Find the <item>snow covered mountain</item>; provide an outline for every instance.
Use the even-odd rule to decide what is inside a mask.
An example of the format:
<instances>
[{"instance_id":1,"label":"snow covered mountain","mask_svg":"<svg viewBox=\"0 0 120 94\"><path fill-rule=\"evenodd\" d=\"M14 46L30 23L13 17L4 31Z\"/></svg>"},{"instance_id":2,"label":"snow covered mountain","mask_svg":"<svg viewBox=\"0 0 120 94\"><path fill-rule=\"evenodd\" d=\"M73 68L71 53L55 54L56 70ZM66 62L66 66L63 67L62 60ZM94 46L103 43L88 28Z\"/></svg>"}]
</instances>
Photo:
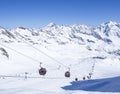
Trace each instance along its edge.
<instances>
[{"instance_id":1,"label":"snow covered mountain","mask_svg":"<svg viewBox=\"0 0 120 94\"><path fill-rule=\"evenodd\" d=\"M76 92L70 91L66 92L61 88L67 85L77 77L81 81L84 76L88 80L89 73L93 73L91 79L95 79L106 78L112 77L119 76L120 72L120 63L119 65L120 57L120 24L115 22L110 21L102 24L96 27L91 27L84 25L58 25L54 23L51 23L44 27L40 29L33 28L21 27L10 29L6 29L0 26L0 78L1 76L0 83L0 94L38 94L41 92L40 94L89 94L89 92L84 92L80 91ZM47 74L43 77L39 75L38 71L40 61L43 67L47 68ZM64 72L68 70L70 67L71 76L69 80L64 77ZM26 71L29 79L23 85L19 84L24 82L20 78L24 79ZM104 80L98 84L98 87ZM6 80L2 79L6 76ZM46 83L49 86L45 86ZM94 83L92 85L94 88ZM36 85L36 88L33 86ZM91 85L89 82L89 86ZM95 86L97 85L95 82ZM41 89L38 88L41 87Z\"/></svg>"},{"instance_id":2,"label":"snow covered mountain","mask_svg":"<svg viewBox=\"0 0 120 94\"><path fill-rule=\"evenodd\" d=\"M26 40L30 42L37 43L39 44L40 43L45 41L47 43L52 43L53 41L57 43L64 44L73 42L76 43L81 44L85 44L90 43L88 42L94 43L99 40L103 41L109 44L109 43L113 43L114 45L114 38L118 39L119 41L120 35L120 24L115 22L109 21L111 22L108 22L104 23L97 27L89 27L85 25L64 25L60 26L55 24L56 23L51 23L44 27L40 29L34 29L23 27L19 27L14 29L8 30L5 29L1 27L0 30L0 36L1 40L0 41L13 42L9 40L17 39L15 40L21 42L23 42L18 38L23 38L23 40Z\"/></svg>"},{"instance_id":3,"label":"snow covered mountain","mask_svg":"<svg viewBox=\"0 0 120 94\"><path fill-rule=\"evenodd\" d=\"M120 43L119 45L120 39L120 24L115 22L109 21L111 22L108 22L104 23L99 26L95 27L91 27L84 25L61 25L61 26L54 24L56 23L51 23L44 27L40 29L31 28L21 27L16 28L9 30L8 30L4 28L0 27L0 41L3 42L11 43L13 42L22 43L27 42L31 44L47 45L52 44L64 45L69 44L75 44L84 45L88 48L91 49L95 50L94 49L98 50L103 49L105 50L114 49L116 50L119 49Z\"/></svg>"},{"instance_id":4,"label":"snow covered mountain","mask_svg":"<svg viewBox=\"0 0 120 94\"><path fill-rule=\"evenodd\" d=\"M16 38L12 35L12 33L5 29L6 28L0 27L0 41L5 42L12 42L13 40L14 39Z\"/></svg>"}]
</instances>

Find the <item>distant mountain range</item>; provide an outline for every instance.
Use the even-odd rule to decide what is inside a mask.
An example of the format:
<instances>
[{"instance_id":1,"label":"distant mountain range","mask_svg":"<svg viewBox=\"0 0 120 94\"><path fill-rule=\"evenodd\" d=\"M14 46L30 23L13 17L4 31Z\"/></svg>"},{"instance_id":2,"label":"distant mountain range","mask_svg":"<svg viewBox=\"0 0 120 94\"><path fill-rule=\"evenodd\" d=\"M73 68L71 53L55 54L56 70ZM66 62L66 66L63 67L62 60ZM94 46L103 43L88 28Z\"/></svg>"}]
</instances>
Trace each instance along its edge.
<instances>
[{"instance_id":1,"label":"distant mountain range","mask_svg":"<svg viewBox=\"0 0 120 94\"><path fill-rule=\"evenodd\" d=\"M80 45L86 45L89 49L93 49L90 47L95 46L97 50L97 48L101 48L99 50L103 48L106 50L111 49L111 47L118 48L119 48L120 44L120 24L115 22L110 21L105 23L104 23L96 27L91 27L84 25L62 25L60 26L54 23L50 23L46 26L40 29L31 28L21 27L16 28L12 29L6 29L2 27L0 27L0 42L10 43L19 42L21 43L26 41L32 44L38 44L42 45L47 44L52 44L56 43L60 45L63 45L76 43Z\"/></svg>"}]
</instances>

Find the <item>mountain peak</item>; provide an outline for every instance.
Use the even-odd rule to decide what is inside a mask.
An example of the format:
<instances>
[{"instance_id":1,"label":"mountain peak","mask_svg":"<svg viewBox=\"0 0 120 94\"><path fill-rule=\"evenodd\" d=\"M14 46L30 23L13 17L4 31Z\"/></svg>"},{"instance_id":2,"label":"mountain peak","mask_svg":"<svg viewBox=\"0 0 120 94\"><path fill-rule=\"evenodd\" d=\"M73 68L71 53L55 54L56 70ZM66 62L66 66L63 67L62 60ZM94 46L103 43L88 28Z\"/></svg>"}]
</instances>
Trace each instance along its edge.
<instances>
[{"instance_id":1,"label":"mountain peak","mask_svg":"<svg viewBox=\"0 0 120 94\"><path fill-rule=\"evenodd\" d=\"M17 28L25 30L28 28L22 26Z\"/></svg>"},{"instance_id":2,"label":"mountain peak","mask_svg":"<svg viewBox=\"0 0 120 94\"><path fill-rule=\"evenodd\" d=\"M48 27L52 27L56 26L56 24L52 22L47 25Z\"/></svg>"},{"instance_id":3,"label":"mountain peak","mask_svg":"<svg viewBox=\"0 0 120 94\"><path fill-rule=\"evenodd\" d=\"M107 22L102 24L102 25L106 25L111 26L118 24L117 22L113 21L109 21Z\"/></svg>"}]
</instances>

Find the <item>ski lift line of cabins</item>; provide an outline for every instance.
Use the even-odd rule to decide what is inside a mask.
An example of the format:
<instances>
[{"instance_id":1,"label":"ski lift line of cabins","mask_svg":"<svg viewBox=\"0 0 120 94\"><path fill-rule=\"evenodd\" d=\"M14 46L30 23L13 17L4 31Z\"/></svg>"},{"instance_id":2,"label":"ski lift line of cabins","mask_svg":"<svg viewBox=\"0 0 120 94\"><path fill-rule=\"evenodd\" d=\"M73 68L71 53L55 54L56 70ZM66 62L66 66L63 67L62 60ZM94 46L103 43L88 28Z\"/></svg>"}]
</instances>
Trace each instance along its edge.
<instances>
[{"instance_id":1,"label":"ski lift line of cabins","mask_svg":"<svg viewBox=\"0 0 120 94\"><path fill-rule=\"evenodd\" d=\"M39 62L41 62L31 57L20 52L12 48L7 46L0 43L0 45L13 51L25 57L37 62ZM39 72L40 75L45 75L47 71L46 68L41 67L41 64L43 63L40 63L40 67ZM65 72L65 77L70 77L70 69L69 70ZM69 68L69 67L66 66L62 64L63 66ZM57 63L61 64L58 62L57 62ZM47 56L48 56L48 55L47 54ZM52 58L51 57L51 59L52 59Z\"/></svg>"},{"instance_id":2,"label":"ski lift line of cabins","mask_svg":"<svg viewBox=\"0 0 120 94\"><path fill-rule=\"evenodd\" d=\"M21 55L25 56L25 57L37 62L37 63L41 61L39 61L31 57L24 54L20 52L15 50L16 49L11 48L0 43L0 45L9 49ZM40 67L39 72L40 75L45 75L47 71L46 68ZM68 68L68 71L65 72L65 77L70 77L71 76L70 73L70 67L66 67ZM89 74L91 76L92 75L94 70L95 64L93 64L92 68Z\"/></svg>"},{"instance_id":3,"label":"ski lift line of cabins","mask_svg":"<svg viewBox=\"0 0 120 94\"><path fill-rule=\"evenodd\" d=\"M18 37L18 38L28 45L34 48L34 49L48 57L57 63L67 68L69 67L65 65L60 62L52 57L46 54L46 53L35 47L29 43ZM39 74L41 75L45 75L47 71L46 68L41 67L41 63L40 64ZM65 73L65 77L70 77L70 67L68 72L67 70ZM44 72L44 73L43 74L43 72Z\"/></svg>"},{"instance_id":4,"label":"ski lift line of cabins","mask_svg":"<svg viewBox=\"0 0 120 94\"><path fill-rule=\"evenodd\" d=\"M44 76L45 75L47 71L45 67L44 69L41 65L42 63L41 61L40 64L39 74ZM70 77L70 67L68 67L68 71L65 72L64 76L66 77Z\"/></svg>"}]
</instances>

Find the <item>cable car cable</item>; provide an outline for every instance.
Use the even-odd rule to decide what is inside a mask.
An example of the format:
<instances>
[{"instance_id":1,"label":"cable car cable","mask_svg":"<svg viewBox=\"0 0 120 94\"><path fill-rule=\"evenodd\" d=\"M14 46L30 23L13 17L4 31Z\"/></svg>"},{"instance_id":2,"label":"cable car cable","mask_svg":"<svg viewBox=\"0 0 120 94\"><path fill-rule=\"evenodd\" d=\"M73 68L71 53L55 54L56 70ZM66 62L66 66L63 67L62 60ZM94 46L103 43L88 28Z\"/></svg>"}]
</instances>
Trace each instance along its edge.
<instances>
[{"instance_id":1,"label":"cable car cable","mask_svg":"<svg viewBox=\"0 0 120 94\"><path fill-rule=\"evenodd\" d=\"M57 60L52 57L48 55L44 52L30 44L24 40L18 37L18 38L24 42L25 43L37 50L39 52L43 54L51 59L57 63L64 66L64 67L68 68L68 67ZM21 37L22 37L22 36L21 35Z\"/></svg>"}]
</instances>

